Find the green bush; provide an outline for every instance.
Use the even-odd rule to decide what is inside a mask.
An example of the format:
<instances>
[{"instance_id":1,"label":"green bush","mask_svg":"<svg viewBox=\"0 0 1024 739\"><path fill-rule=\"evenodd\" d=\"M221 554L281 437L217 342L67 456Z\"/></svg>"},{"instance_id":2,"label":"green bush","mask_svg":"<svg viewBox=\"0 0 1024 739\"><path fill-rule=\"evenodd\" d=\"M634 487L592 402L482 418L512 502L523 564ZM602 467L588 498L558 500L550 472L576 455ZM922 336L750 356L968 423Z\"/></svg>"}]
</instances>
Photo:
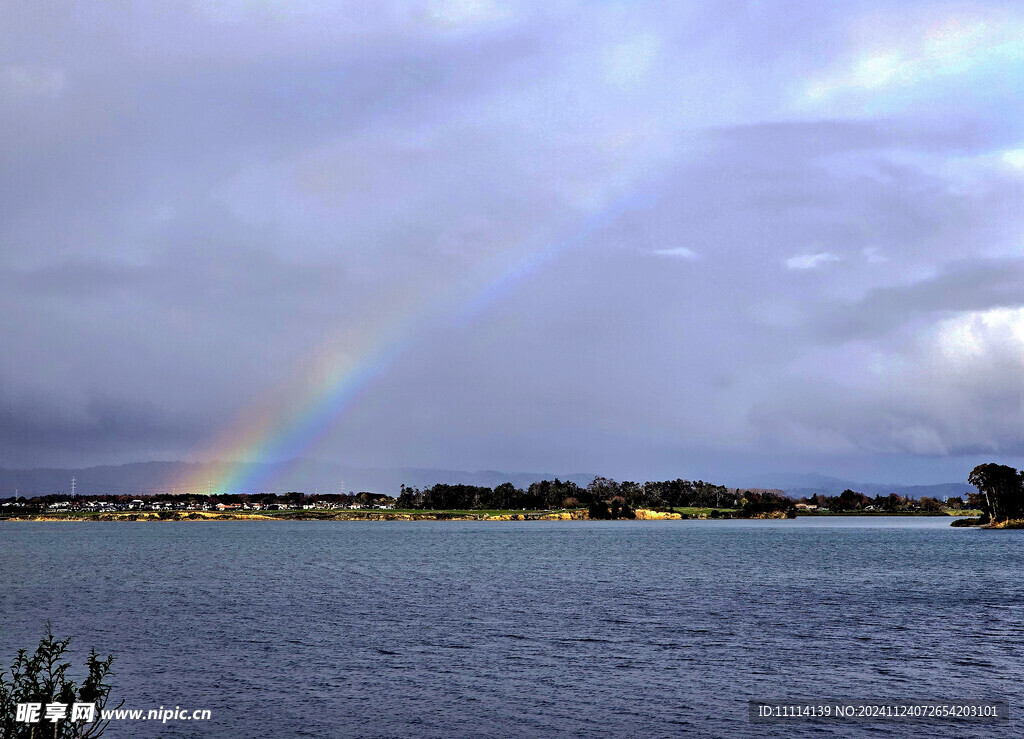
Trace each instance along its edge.
<instances>
[{"instance_id":1,"label":"green bush","mask_svg":"<svg viewBox=\"0 0 1024 739\"><path fill-rule=\"evenodd\" d=\"M91 739L101 736L110 722L100 720L112 687L106 681L111 674L112 656L101 659L93 649L86 660L87 676L80 685L67 677L71 665L64 657L71 639L57 640L48 628L35 653L29 657L27 650L20 650L11 666L9 675L0 669L0 736L4 739L33 739L52 736L56 739ZM32 723L17 720L18 704L41 704L40 721ZM95 704L95 720L88 723L84 720L70 721L74 703ZM44 718L45 705L54 703L64 704L67 708L67 717L54 723Z\"/></svg>"}]
</instances>

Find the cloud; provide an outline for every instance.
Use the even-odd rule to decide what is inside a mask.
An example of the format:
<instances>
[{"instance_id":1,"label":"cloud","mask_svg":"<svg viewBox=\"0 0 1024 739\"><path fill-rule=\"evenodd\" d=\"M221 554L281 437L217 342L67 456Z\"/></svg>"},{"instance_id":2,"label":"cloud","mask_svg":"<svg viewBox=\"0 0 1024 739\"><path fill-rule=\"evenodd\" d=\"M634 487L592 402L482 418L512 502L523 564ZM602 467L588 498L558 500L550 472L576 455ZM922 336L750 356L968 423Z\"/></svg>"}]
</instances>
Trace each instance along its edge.
<instances>
[{"instance_id":1,"label":"cloud","mask_svg":"<svg viewBox=\"0 0 1024 739\"><path fill-rule=\"evenodd\" d=\"M867 247L862 250L862 253L867 262L871 264L880 264L890 261L887 257L883 255L878 247Z\"/></svg>"},{"instance_id":2,"label":"cloud","mask_svg":"<svg viewBox=\"0 0 1024 739\"><path fill-rule=\"evenodd\" d=\"M55 67L16 65L10 65L3 69L2 77L4 86L8 91L33 96L53 95L63 91L65 84L65 75L63 70Z\"/></svg>"},{"instance_id":3,"label":"cloud","mask_svg":"<svg viewBox=\"0 0 1024 739\"><path fill-rule=\"evenodd\" d=\"M809 100L826 100L841 96L859 96L938 85L943 79L960 78L1018 63L1024 58L1019 42L1022 25L1020 19L1008 16L999 9L980 6L967 13L948 14L941 8L911 9L895 13L888 9L881 9L851 26L848 33L851 53L843 58L843 64L824 76L811 81L806 90Z\"/></svg>"},{"instance_id":4,"label":"cloud","mask_svg":"<svg viewBox=\"0 0 1024 739\"><path fill-rule=\"evenodd\" d=\"M126 29L123 12L99 3L75 12L23 3L0 31L0 342L8 359L0 367L0 465L56 462L66 454L91 463L151 455L201 457L241 419L270 417L271 433L290 409L313 408L325 382L359 369L366 381L314 454L350 463L508 469L591 470L632 477L749 472L768 462L810 468L839 458L884 479L943 455L1024 447L1013 399L1020 390L1017 333L1024 277L1020 262L1021 122L1020 9L1008 3L975 3L953 22L931 2L801 3L779 9L751 3L738 12L713 3L380 3L359 11L333 3L235 2L214 8L156 1Z\"/></svg>"},{"instance_id":5,"label":"cloud","mask_svg":"<svg viewBox=\"0 0 1024 739\"><path fill-rule=\"evenodd\" d=\"M606 60L607 75L609 80L618 85L624 86L642 83L652 69L662 43L661 39L654 34L646 33L613 46L607 53Z\"/></svg>"},{"instance_id":6,"label":"cloud","mask_svg":"<svg viewBox=\"0 0 1024 739\"><path fill-rule=\"evenodd\" d=\"M652 250L650 253L654 255L661 256L677 257L684 259L694 259L699 258L697 254L689 248L680 246L673 248Z\"/></svg>"},{"instance_id":7,"label":"cloud","mask_svg":"<svg viewBox=\"0 0 1024 739\"><path fill-rule=\"evenodd\" d=\"M109 459L124 462L137 460L139 455L162 456L172 453L198 434L208 433L209 429L196 413L169 414L166 410L145 402L132 402L100 395L83 399L72 406L57 406L52 400L40 397L6 397L0 407L0 445L9 454L16 454L28 464L52 464L61 461L73 464L86 464L98 453ZM54 438L62 440L59 450L52 447ZM112 444L119 444L123 448L117 452L110 448ZM49 456L40 455L40 449L51 449Z\"/></svg>"},{"instance_id":8,"label":"cloud","mask_svg":"<svg viewBox=\"0 0 1024 739\"><path fill-rule=\"evenodd\" d=\"M490 0L435 0L428 4L427 17L440 28L449 29L455 29L500 23L509 19L512 14L510 10Z\"/></svg>"},{"instance_id":9,"label":"cloud","mask_svg":"<svg viewBox=\"0 0 1024 739\"><path fill-rule=\"evenodd\" d=\"M809 334L828 342L839 342L877 338L908 329L928 330L951 316L978 311L1017 307L1024 304L1024 262L1018 259L976 259L955 261L945 265L935 274L908 283L872 288L854 300L831 298L818 301L806 314Z\"/></svg>"},{"instance_id":10,"label":"cloud","mask_svg":"<svg viewBox=\"0 0 1024 739\"><path fill-rule=\"evenodd\" d=\"M791 270L810 270L819 268L832 262L836 262L842 260L839 256L829 253L822 252L822 253L799 255L787 258L785 262L786 267Z\"/></svg>"},{"instance_id":11,"label":"cloud","mask_svg":"<svg viewBox=\"0 0 1024 739\"><path fill-rule=\"evenodd\" d=\"M1024 169L1024 149L1010 149L1005 151L1000 155L1003 162L1012 167L1018 169Z\"/></svg>"},{"instance_id":12,"label":"cloud","mask_svg":"<svg viewBox=\"0 0 1024 739\"><path fill-rule=\"evenodd\" d=\"M1024 420L1024 387L1019 379L1024 371L1024 307L967 311L946 317L883 347L875 344L854 349L827 348L808 359L804 382L777 386L775 396L762 398L751 408L751 422L778 443L802 445L830 453L867 452L880 455L962 456L974 455L1019 456L1024 448L1019 429ZM834 362L841 355L848 364L847 373L825 377L813 371L813 363Z\"/></svg>"}]
</instances>

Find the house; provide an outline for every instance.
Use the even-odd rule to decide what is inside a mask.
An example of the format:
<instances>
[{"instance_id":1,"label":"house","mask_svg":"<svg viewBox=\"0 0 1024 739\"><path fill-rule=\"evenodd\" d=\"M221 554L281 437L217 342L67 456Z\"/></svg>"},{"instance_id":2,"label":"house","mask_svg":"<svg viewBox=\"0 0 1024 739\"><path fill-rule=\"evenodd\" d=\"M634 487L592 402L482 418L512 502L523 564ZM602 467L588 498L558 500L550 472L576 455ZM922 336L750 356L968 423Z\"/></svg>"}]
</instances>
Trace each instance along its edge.
<instances>
[{"instance_id":1,"label":"house","mask_svg":"<svg viewBox=\"0 0 1024 739\"><path fill-rule=\"evenodd\" d=\"M83 509L90 511L112 510L114 508L113 504L105 501L90 501L82 506Z\"/></svg>"},{"instance_id":2,"label":"house","mask_svg":"<svg viewBox=\"0 0 1024 739\"><path fill-rule=\"evenodd\" d=\"M796 503L794 507L798 510L809 511L813 511L818 510L818 506L816 505L805 503Z\"/></svg>"}]
</instances>

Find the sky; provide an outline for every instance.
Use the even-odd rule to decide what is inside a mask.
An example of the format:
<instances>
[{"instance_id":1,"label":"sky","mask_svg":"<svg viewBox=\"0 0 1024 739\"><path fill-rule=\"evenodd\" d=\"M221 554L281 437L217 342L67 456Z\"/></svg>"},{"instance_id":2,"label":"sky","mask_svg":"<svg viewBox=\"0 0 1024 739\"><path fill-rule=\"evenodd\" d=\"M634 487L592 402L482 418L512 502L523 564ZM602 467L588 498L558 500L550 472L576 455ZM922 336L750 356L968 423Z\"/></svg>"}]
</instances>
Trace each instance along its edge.
<instances>
[{"instance_id":1,"label":"sky","mask_svg":"<svg viewBox=\"0 0 1024 739\"><path fill-rule=\"evenodd\" d=\"M0 467L65 467L147 460L281 461L302 456L353 465L598 473L626 479L699 478L726 481L782 471L817 472L876 482L925 483L964 479L974 463L1024 461L1024 11L1013 2L490 2L486 0L357 3L261 0L77 3L10 0L0 30Z\"/></svg>"}]
</instances>

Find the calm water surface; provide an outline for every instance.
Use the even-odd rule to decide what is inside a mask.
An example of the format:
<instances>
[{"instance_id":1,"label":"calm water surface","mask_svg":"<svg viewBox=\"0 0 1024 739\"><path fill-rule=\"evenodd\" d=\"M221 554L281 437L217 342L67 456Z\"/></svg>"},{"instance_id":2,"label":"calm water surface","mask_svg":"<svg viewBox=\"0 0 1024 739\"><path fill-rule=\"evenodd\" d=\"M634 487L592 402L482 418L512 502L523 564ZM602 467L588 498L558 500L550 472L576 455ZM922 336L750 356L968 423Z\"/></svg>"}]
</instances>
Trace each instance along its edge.
<instances>
[{"instance_id":1,"label":"calm water surface","mask_svg":"<svg viewBox=\"0 0 1024 739\"><path fill-rule=\"evenodd\" d=\"M89 646L116 656L116 695L133 709L175 705L212 710L212 722L161 726L143 723L111 725L108 736L156 737L572 735L849 736L1018 736L1024 726L1022 639L1024 628L1024 531L953 530L945 518L804 518L793 521L438 523L283 522L151 523L0 523L0 658L8 665L17 648L35 645L48 619L56 634L73 636L76 670ZM1016 718L1010 726L886 725L773 727L748 723L746 700L773 698L946 699L1006 697Z\"/></svg>"}]
</instances>

